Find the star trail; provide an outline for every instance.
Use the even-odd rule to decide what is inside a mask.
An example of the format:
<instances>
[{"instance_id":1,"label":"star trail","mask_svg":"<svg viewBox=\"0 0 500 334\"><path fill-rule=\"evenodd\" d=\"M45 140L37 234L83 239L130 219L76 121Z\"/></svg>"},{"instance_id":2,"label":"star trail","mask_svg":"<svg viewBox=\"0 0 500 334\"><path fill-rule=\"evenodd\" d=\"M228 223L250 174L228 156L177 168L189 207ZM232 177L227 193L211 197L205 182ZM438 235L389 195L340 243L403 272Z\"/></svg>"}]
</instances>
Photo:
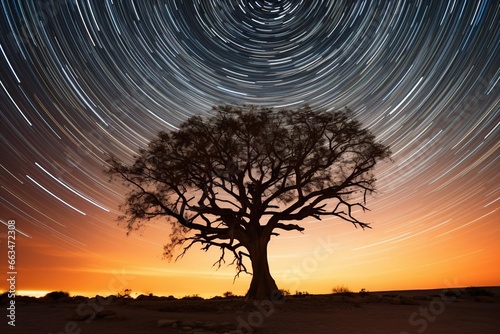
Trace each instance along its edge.
<instances>
[{"instance_id":1,"label":"star trail","mask_svg":"<svg viewBox=\"0 0 500 334\"><path fill-rule=\"evenodd\" d=\"M354 287L373 280L372 289L441 287L446 279L460 278L464 284L499 284L500 236L499 190L500 58L500 4L496 1L354 1L132 0L56 0L48 1L2 0L0 11L0 105L1 115L0 222L4 225L13 218L19 231L20 275L25 275L25 290L58 290L73 271L87 275L94 284L70 286L66 289L98 291L103 278L91 275L123 267L139 276L156 277L158 282L136 280L134 290L152 290L146 286L160 286L174 274L162 270L166 267L181 276L201 271L214 279L213 288L199 292L217 294L218 274L226 284L233 270L212 271L210 255L196 256L193 264L159 261L169 227L156 222L149 230L127 237L124 228L115 222L127 189L109 181L104 173L106 157L111 153L128 161L161 130L174 130L190 116L207 113L216 104L253 104L279 108L295 108L307 104L319 109L353 109L354 115L384 143L392 148L393 160L377 167L379 193L367 200L371 211L360 218L373 224L374 230L361 232L335 222L306 223L305 235L279 236L269 256L277 284L287 288L286 270L311 252L318 237L329 235L338 243L337 255L309 276L313 283L301 282L312 292L327 292L338 278ZM6 240L6 233L0 233L0 241ZM50 285L54 272L58 278Z\"/></svg>"}]
</instances>

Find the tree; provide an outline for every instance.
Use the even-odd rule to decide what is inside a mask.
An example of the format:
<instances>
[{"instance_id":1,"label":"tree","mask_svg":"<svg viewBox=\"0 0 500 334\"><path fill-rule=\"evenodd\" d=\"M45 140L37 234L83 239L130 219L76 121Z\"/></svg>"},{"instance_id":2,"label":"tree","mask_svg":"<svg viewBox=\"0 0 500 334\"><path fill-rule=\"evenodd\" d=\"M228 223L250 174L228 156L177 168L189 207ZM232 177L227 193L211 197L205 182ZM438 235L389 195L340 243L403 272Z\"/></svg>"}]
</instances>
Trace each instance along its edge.
<instances>
[{"instance_id":1,"label":"tree","mask_svg":"<svg viewBox=\"0 0 500 334\"><path fill-rule=\"evenodd\" d=\"M165 247L165 256L171 259L177 246L184 246L181 256L195 244L200 244L205 251L213 247L220 248L221 255L214 265L222 266L227 251L234 257L232 262L237 268L236 278L242 272L248 273L245 257L250 260L252 277L246 300L270 299L279 290L270 273L267 254L267 246L272 236L278 236L278 231L304 231L297 222L309 217L320 220L326 216L335 216L362 228L371 227L353 216L353 208L366 209L366 196L375 190L375 178L372 171L378 161L390 157L389 148L375 141L375 137L357 121L352 118L349 111L315 111L308 106L293 110L275 110L261 106L215 106L210 117L193 116L183 123L177 131L160 133L145 149L141 149L132 164L126 165L114 156L109 159L108 173L123 181L131 188L122 207L129 232L141 227L150 219L164 217L171 223L170 241Z\"/></svg>"}]
</instances>

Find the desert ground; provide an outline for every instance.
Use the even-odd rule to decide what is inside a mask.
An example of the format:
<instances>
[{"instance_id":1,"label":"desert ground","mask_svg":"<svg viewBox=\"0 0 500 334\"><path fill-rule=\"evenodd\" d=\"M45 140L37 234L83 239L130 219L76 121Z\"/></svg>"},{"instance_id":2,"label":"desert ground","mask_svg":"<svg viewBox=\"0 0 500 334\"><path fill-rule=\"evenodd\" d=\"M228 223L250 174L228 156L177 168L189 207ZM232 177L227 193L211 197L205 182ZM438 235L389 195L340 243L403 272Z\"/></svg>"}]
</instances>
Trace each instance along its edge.
<instances>
[{"instance_id":1,"label":"desert ground","mask_svg":"<svg viewBox=\"0 0 500 334\"><path fill-rule=\"evenodd\" d=\"M394 291L321 295L290 295L283 299L258 303L245 303L243 299L238 297L206 299L189 298L179 299L165 297L143 296L134 299L114 296L90 298L80 297L34 298L17 296L15 304L15 326L9 325L10 300L4 293L0 300L4 314L0 329L0 333L104 334L127 333L186 333L209 334L221 333L242 334L250 333L265 334L324 333L391 333L398 334L421 333L500 333L500 287L466 288L431 290Z\"/></svg>"}]
</instances>

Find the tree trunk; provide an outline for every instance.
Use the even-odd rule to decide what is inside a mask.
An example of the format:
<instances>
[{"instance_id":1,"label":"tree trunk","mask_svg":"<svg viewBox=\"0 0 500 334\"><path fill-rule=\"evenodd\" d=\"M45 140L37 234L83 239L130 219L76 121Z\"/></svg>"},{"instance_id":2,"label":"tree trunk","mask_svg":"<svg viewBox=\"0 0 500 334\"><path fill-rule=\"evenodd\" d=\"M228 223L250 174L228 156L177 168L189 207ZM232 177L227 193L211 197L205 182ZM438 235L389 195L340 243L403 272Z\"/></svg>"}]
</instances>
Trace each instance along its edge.
<instances>
[{"instance_id":1,"label":"tree trunk","mask_svg":"<svg viewBox=\"0 0 500 334\"><path fill-rule=\"evenodd\" d=\"M245 298L246 301L261 300L275 300L280 294L276 284L270 273L267 254L267 245L269 240L261 237L250 247L249 251L252 267L252 278L249 289Z\"/></svg>"}]
</instances>

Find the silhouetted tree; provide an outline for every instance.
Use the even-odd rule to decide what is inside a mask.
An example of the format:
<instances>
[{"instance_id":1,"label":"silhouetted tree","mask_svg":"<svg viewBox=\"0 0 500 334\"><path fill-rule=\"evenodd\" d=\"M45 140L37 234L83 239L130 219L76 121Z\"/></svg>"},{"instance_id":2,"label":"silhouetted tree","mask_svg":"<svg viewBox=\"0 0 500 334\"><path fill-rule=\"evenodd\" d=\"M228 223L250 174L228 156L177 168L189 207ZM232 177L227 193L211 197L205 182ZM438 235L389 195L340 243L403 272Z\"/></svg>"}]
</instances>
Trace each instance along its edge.
<instances>
[{"instance_id":1,"label":"silhouetted tree","mask_svg":"<svg viewBox=\"0 0 500 334\"><path fill-rule=\"evenodd\" d=\"M172 226L170 241L165 247L165 255L171 259L176 246L184 245L182 255L195 244L200 243L204 251L217 246L221 251L221 256L214 265L224 264L226 252L233 254L238 276L242 272L248 273L244 258L250 258L253 276L245 299L254 300L268 299L279 290L270 273L267 254L267 246L272 236L278 236L277 231L304 231L295 223L311 216L319 220L326 216L336 216L364 229L369 225L357 220L352 214L352 209L358 207L365 210L366 196L374 190L375 178L372 171L378 161L390 155L389 148L375 141L374 136L357 121L351 118L349 111L314 111L309 106L294 110L277 110L252 106L226 106L213 107L211 117L193 116L183 123L177 131L160 133L146 149L142 149L133 164L127 166L114 156L109 160L110 166L107 172L123 180L131 189L123 206L129 232L140 227L149 219L166 216Z\"/></svg>"}]
</instances>

